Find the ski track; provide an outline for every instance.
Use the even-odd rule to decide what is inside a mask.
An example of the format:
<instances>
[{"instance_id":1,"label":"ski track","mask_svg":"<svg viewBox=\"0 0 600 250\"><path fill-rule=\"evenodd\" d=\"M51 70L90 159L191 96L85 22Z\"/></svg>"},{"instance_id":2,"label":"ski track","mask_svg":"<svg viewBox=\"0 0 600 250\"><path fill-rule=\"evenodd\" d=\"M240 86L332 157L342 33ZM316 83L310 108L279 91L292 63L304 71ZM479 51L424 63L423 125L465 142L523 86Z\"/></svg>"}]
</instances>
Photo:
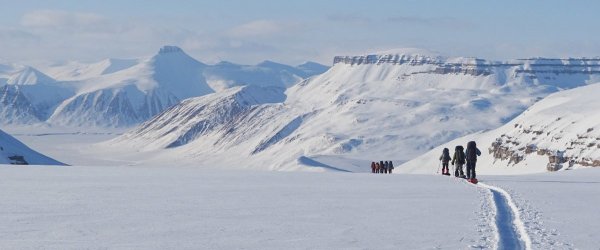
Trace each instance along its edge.
<instances>
[{"instance_id":1,"label":"ski track","mask_svg":"<svg viewBox=\"0 0 600 250\"><path fill-rule=\"evenodd\" d=\"M495 228L497 235L497 242L496 249L525 249L529 250L532 249L532 243L524 224L520 217L519 209L517 207L509 193L502 189L501 188L485 184L481 182L477 184L479 187L487 189L491 194L491 198L495 207Z\"/></svg>"}]
</instances>

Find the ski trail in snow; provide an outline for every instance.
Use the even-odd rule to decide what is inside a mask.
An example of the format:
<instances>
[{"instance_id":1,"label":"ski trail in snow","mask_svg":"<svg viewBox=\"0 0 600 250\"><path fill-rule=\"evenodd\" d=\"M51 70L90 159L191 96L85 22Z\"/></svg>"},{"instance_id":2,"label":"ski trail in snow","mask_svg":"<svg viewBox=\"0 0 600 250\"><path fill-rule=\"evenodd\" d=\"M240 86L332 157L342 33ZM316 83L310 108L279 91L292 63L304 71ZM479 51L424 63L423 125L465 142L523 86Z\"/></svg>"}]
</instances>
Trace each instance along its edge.
<instances>
[{"instance_id":1,"label":"ski trail in snow","mask_svg":"<svg viewBox=\"0 0 600 250\"><path fill-rule=\"evenodd\" d=\"M487 185L481 182L476 185L487 189L491 192L496 211L495 220L496 230L498 237L497 249L525 249L529 250L532 249L532 242L525 228L523 221L521 220L519 211L511 196L504 190L498 187Z\"/></svg>"}]
</instances>

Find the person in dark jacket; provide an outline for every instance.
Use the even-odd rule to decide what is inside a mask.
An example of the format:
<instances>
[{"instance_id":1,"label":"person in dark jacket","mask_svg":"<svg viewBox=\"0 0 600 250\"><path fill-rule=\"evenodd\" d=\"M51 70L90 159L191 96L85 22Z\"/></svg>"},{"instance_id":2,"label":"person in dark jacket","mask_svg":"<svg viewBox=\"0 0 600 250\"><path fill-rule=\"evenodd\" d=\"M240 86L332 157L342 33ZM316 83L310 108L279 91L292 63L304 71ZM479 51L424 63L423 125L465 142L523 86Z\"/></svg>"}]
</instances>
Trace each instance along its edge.
<instances>
[{"instance_id":1,"label":"person in dark jacket","mask_svg":"<svg viewBox=\"0 0 600 250\"><path fill-rule=\"evenodd\" d=\"M449 154L449 149L444 147L442 155L440 156L439 160L442 161L442 174L447 175L449 175L449 162L451 159L451 158Z\"/></svg>"},{"instance_id":2,"label":"person in dark jacket","mask_svg":"<svg viewBox=\"0 0 600 250\"><path fill-rule=\"evenodd\" d=\"M466 158L463 146L459 145L455 147L455 150L451 164L455 166L455 170L454 173L455 177L458 177L465 178L465 175L463 171L463 167L466 162Z\"/></svg>"},{"instance_id":3,"label":"person in dark jacket","mask_svg":"<svg viewBox=\"0 0 600 250\"><path fill-rule=\"evenodd\" d=\"M372 162L371 165L372 173L375 173L376 170L376 166L375 162Z\"/></svg>"},{"instance_id":4,"label":"person in dark jacket","mask_svg":"<svg viewBox=\"0 0 600 250\"><path fill-rule=\"evenodd\" d=\"M392 161L389 161L388 172L390 174L392 174L392 171L394 168Z\"/></svg>"},{"instance_id":5,"label":"person in dark jacket","mask_svg":"<svg viewBox=\"0 0 600 250\"><path fill-rule=\"evenodd\" d=\"M384 173L387 174L389 171L389 162L387 161L384 162L385 169Z\"/></svg>"},{"instance_id":6,"label":"person in dark jacket","mask_svg":"<svg viewBox=\"0 0 600 250\"><path fill-rule=\"evenodd\" d=\"M476 168L477 157L481 155L481 154L480 150L476 147L476 145L475 141L471 141L467 143L467 148L465 153L466 157L466 165L467 175L466 173L467 179L471 180L472 181L477 178L476 177L475 166Z\"/></svg>"},{"instance_id":7,"label":"person in dark jacket","mask_svg":"<svg viewBox=\"0 0 600 250\"><path fill-rule=\"evenodd\" d=\"M384 166L384 161L380 161L380 173L385 173L386 169L385 164Z\"/></svg>"}]
</instances>

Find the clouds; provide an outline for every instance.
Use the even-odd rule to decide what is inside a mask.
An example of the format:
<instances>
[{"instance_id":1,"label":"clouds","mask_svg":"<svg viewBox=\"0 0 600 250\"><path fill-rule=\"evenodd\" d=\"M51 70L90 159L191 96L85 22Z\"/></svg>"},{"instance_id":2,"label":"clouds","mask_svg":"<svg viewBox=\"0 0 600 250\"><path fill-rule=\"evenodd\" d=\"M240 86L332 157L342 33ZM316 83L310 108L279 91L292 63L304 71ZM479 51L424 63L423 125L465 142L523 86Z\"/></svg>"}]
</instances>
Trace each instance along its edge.
<instances>
[{"instance_id":1,"label":"clouds","mask_svg":"<svg viewBox=\"0 0 600 250\"><path fill-rule=\"evenodd\" d=\"M176 22L172 20L163 20L156 18L119 18L109 17L98 13L46 9L29 11L23 14L16 26L4 27L0 24L0 55L10 60L25 63L29 61L50 60L62 61L71 60L96 61L109 57L129 58L153 55L164 44L180 45L189 53L200 60L210 63L222 60L240 61L244 63L251 63L269 59L297 58L297 56L286 54L283 48L289 40L293 40L302 28L297 22L260 19L229 23L217 29L212 29L211 23L193 23L193 19L184 19L188 22ZM297 59L302 62L308 58Z\"/></svg>"},{"instance_id":2,"label":"clouds","mask_svg":"<svg viewBox=\"0 0 600 250\"><path fill-rule=\"evenodd\" d=\"M244 23L229 30L229 31L225 33L232 37L237 38L242 38L262 36L269 36L277 34L285 30L285 28L283 24L274 21L266 20L256 20Z\"/></svg>"},{"instance_id":3,"label":"clouds","mask_svg":"<svg viewBox=\"0 0 600 250\"><path fill-rule=\"evenodd\" d=\"M180 46L192 56L207 63L225 60L241 63L255 63L267 59L293 64L308 60L317 60L322 63L330 63L333 56L341 54L351 54L405 47L416 47L439 51L450 56L477 56L492 59L502 59L528 56L533 49L540 52L535 56L589 55L598 51L598 36L593 31L598 20L596 13L588 13L588 21L576 22L571 19L586 15L573 15L551 23L533 22L542 19L530 17L531 13L523 10L521 16L509 11L500 12L495 9L507 7L501 4L492 8L488 6L478 11L457 6L453 3L421 1L382 1L377 4L349 0L311 1L230 1L227 5L220 1L192 1L176 4L163 1L96 1L76 6L66 0L45 4L56 9L31 9L31 5L18 1L6 6L7 15L0 15L0 57L11 61L24 63L40 59L97 61L108 57L133 58L151 55L165 44Z\"/></svg>"},{"instance_id":4,"label":"clouds","mask_svg":"<svg viewBox=\"0 0 600 250\"><path fill-rule=\"evenodd\" d=\"M90 33L115 31L115 26L109 22L109 19L103 16L94 13L80 12L70 12L58 10L36 10L24 14L21 20L21 25L27 28L39 30L44 30L49 29L54 31L83 32Z\"/></svg>"}]
</instances>

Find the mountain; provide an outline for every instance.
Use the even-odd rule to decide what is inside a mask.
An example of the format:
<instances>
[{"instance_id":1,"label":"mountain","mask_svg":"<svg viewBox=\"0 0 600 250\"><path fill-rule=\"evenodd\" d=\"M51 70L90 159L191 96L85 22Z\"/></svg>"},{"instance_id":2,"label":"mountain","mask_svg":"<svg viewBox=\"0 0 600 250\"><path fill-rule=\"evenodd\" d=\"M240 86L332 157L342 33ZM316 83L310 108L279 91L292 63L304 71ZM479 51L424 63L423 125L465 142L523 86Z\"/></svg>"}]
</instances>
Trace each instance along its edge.
<instances>
[{"instance_id":1,"label":"mountain","mask_svg":"<svg viewBox=\"0 0 600 250\"><path fill-rule=\"evenodd\" d=\"M62 101L74 93L70 87L60 83L36 69L29 66L12 64L10 65L0 65L0 124L27 124L39 122L47 119L53 109Z\"/></svg>"},{"instance_id":2,"label":"mountain","mask_svg":"<svg viewBox=\"0 0 600 250\"><path fill-rule=\"evenodd\" d=\"M134 66L141 61L137 59L118 59L111 58L90 64L73 61L68 62L64 64L60 64L50 65L41 69L56 79L60 79L63 81L74 81L87 79L120 71Z\"/></svg>"},{"instance_id":3,"label":"mountain","mask_svg":"<svg viewBox=\"0 0 600 250\"><path fill-rule=\"evenodd\" d=\"M187 99L139 126L137 129L125 134L113 141L135 145L146 145L151 148L170 148L184 145L202 136L213 135L217 136L231 134L238 129L239 120L257 112L264 108L259 104L282 103L286 98L281 88L271 87L248 86L234 87L221 92L205 96ZM155 143L148 144L146 143L160 137ZM260 120L256 122L264 122Z\"/></svg>"},{"instance_id":4,"label":"mountain","mask_svg":"<svg viewBox=\"0 0 600 250\"><path fill-rule=\"evenodd\" d=\"M296 68L301 70L307 74L310 75L318 75L323 73L327 71L330 67L314 62L308 61L304 63L297 66L296 67Z\"/></svg>"},{"instance_id":5,"label":"mountain","mask_svg":"<svg viewBox=\"0 0 600 250\"><path fill-rule=\"evenodd\" d=\"M204 74L210 86L216 90L221 90L237 86L252 85L265 87L270 86L285 88L289 87L298 82L306 78L325 72L329 67L315 63L308 63L294 67L270 61L265 61L255 65L240 65L227 62L221 62L215 65L210 65L205 69Z\"/></svg>"},{"instance_id":6,"label":"mountain","mask_svg":"<svg viewBox=\"0 0 600 250\"><path fill-rule=\"evenodd\" d=\"M41 154L31 149L13 137L0 130L0 164L20 164L43 165L64 165L66 164L57 161Z\"/></svg>"},{"instance_id":7,"label":"mountain","mask_svg":"<svg viewBox=\"0 0 600 250\"><path fill-rule=\"evenodd\" d=\"M0 64L0 124L25 124L47 122L57 125L73 126L126 127L138 124L187 98L201 96L218 91L223 91L231 87L252 85L257 86L286 88L302 80L329 68L315 63L306 64L302 67L295 67L268 61L255 65L241 65L225 62L214 65L208 65L200 62L186 54L181 48L174 46L164 46L153 57L138 59L108 59L89 64L72 61L65 64L58 64L42 67L51 77L32 67L9 64Z\"/></svg>"},{"instance_id":8,"label":"mountain","mask_svg":"<svg viewBox=\"0 0 600 250\"><path fill-rule=\"evenodd\" d=\"M207 133L197 133L207 126L205 120L194 122L195 112L187 114L175 111L183 107L176 106L162 114L161 122L155 119L132 130L114 143L152 150L167 148L172 152L180 152L190 159L201 159L205 162L225 162L229 165L241 164L258 168L292 170L314 166L355 171L367 171L366 167L352 162L391 159L398 163L407 161L438 145L473 132L501 126L547 95L565 88L583 86L600 76L600 59L527 59L498 62L472 58L448 58L429 52L418 50L402 50L361 56L343 56L334 58L334 66L326 72L298 83L285 91L286 100L277 104L255 104L250 112L237 113L233 118L226 112L216 112L225 116L211 121L228 121L224 129L212 129ZM195 99L196 105L208 105L207 99ZM178 135L190 135L173 144ZM170 131L177 131L175 137ZM184 120L192 123L180 123Z\"/></svg>"},{"instance_id":9,"label":"mountain","mask_svg":"<svg viewBox=\"0 0 600 250\"><path fill-rule=\"evenodd\" d=\"M111 127L126 126L142 122L186 98L203 95L214 92L208 85L202 74L205 65L194 59L177 47L171 46L165 46L154 56L134 66L116 72L82 80L74 84L79 86L78 93L60 104L48 120L52 124L86 126L107 126Z\"/></svg>"},{"instance_id":10,"label":"mountain","mask_svg":"<svg viewBox=\"0 0 600 250\"><path fill-rule=\"evenodd\" d=\"M437 164L437 160L444 147L450 148L452 153L455 145L466 145L466 142L473 140L478 143L478 147L482 152L482 156L478 159L477 168L478 173L485 174L529 173L563 170L591 166L596 167L600 166L600 115L597 111L600 107L600 103L597 98L600 88L600 84L591 84L583 87L562 91L551 95L538 102L513 120L501 127L490 131L469 135L444 144L421 156L401 166L400 171L410 173L433 173Z\"/></svg>"}]
</instances>

